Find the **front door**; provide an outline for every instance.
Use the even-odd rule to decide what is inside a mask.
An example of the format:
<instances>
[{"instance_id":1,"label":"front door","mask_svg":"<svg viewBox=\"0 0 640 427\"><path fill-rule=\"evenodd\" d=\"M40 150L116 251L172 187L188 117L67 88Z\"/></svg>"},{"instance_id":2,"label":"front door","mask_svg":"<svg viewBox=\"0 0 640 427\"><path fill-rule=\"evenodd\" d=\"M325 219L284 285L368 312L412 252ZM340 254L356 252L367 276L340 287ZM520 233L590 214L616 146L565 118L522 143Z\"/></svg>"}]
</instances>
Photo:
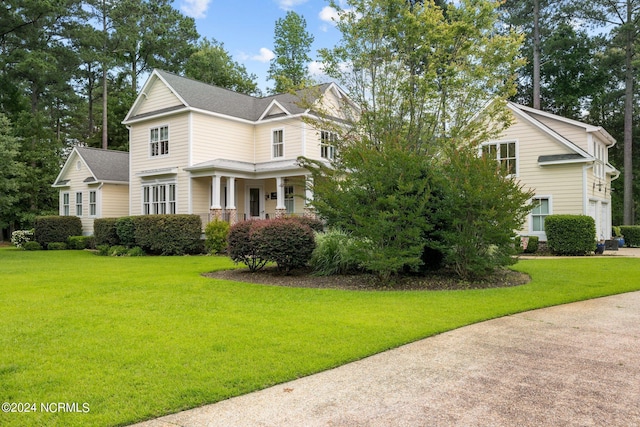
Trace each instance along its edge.
<instances>
[{"instance_id":1,"label":"front door","mask_svg":"<svg viewBox=\"0 0 640 427\"><path fill-rule=\"evenodd\" d=\"M260 188L249 188L249 213L251 218L260 217Z\"/></svg>"}]
</instances>

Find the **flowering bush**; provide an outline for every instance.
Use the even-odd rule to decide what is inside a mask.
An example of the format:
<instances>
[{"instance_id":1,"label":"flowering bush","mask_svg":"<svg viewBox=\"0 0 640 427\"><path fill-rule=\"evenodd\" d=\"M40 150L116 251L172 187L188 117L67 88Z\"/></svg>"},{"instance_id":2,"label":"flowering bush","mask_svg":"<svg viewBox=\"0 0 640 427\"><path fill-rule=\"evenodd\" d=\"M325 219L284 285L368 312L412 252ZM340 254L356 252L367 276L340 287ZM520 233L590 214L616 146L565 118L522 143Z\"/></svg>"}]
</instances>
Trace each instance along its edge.
<instances>
[{"instance_id":1,"label":"flowering bush","mask_svg":"<svg viewBox=\"0 0 640 427\"><path fill-rule=\"evenodd\" d=\"M23 248L24 244L28 242L33 240L34 234L34 230L17 230L12 233L11 238L11 243L18 248Z\"/></svg>"}]
</instances>

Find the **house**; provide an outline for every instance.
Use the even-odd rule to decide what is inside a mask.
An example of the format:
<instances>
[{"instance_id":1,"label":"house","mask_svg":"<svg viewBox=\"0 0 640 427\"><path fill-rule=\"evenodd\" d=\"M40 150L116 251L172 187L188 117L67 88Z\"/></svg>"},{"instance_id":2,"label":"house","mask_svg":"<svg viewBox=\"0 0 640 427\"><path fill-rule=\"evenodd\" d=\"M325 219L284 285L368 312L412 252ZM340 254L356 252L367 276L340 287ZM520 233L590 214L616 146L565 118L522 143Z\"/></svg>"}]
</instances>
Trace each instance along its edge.
<instances>
[{"instance_id":1,"label":"house","mask_svg":"<svg viewBox=\"0 0 640 427\"><path fill-rule=\"evenodd\" d=\"M127 216L129 212L129 153L120 151L106 150L82 147L74 147L52 187L59 189L59 214L64 216L75 215L81 218L84 235L92 235L94 218Z\"/></svg>"},{"instance_id":2,"label":"house","mask_svg":"<svg viewBox=\"0 0 640 427\"><path fill-rule=\"evenodd\" d=\"M176 213L201 215L204 224L215 217L233 222L246 219L275 217L286 214L302 215L309 213L307 184L310 174L297 164L297 157L302 156L317 160L330 159L333 155L335 134L328 130L318 129L307 120L317 118L319 110L340 119L344 107L350 105L347 95L334 83L325 84L292 94L284 94L260 98L242 94L155 69L148 79L123 122L130 131L130 172L129 215Z\"/></svg>"},{"instance_id":3,"label":"house","mask_svg":"<svg viewBox=\"0 0 640 427\"><path fill-rule=\"evenodd\" d=\"M519 234L539 237L541 241L546 241L544 226L545 217L552 214L579 214L592 216L595 220L597 238L611 238L611 182L619 177L619 172L608 161L608 150L617 142L601 127L591 125L509 102L507 106L513 116L513 123L496 139L482 144L481 153L495 158L514 176L520 181L526 190L533 190L535 206Z\"/></svg>"}]
</instances>

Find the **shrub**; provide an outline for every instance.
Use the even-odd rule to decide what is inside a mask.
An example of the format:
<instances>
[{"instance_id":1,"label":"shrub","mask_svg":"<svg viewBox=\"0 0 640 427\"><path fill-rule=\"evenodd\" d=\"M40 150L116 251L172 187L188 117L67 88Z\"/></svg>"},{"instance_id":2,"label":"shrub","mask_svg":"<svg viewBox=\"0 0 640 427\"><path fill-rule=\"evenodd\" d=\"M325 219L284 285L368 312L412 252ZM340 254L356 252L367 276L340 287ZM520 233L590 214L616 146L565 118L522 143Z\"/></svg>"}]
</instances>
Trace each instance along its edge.
<instances>
[{"instance_id":1,"label":"shrub","mask_svg":"<svg viewBox=\"0 0 640 427\"><path fill-rule=\"evenodd\" d=\"M95 240L93 236L69 236L67 243L68 249L76 250L80 250L94 248L95 246L94 242Z\"/></svg>"},{"instance_id":2,"label":"shrub","mask_svg":"<svg viewBox=\"0 0 640 427\"><path fill-rule=\"evenodd\" d=\"M630 247L640 247L640 226L620 226L620 231L623 236L625 240L625 244Z\"/></svg>"},{"instance_id":3,"label":"shrub","mask_svg":"<svg viewBox=\"0 0 640 427\"><path fill-rule=\"evenodd\" d=\"M49 243L58 242L66 242L69 237L72 236L82 235L82 226L80 218L73 216L44 216L44 217L36 217L34 230L35 240L39 242L43 247L47 247Z\"/></svg>"},{"instance_id":4,"label":"shrub","mask_svg":"<svg viewBox=\"0 0 640 427\"><path fill-rule=\"evenodd\" d=\"M545 222L545 229L547 236L547 244L551 252L557 255L584 255L595 250L595 239L596 233L595 222L592 217L584 215L551 215L546 217Z\"/></svg>"},{"instance_id":5,"label":"shrub","mask_svg":"<svg viewBox=\"0 0 640 427\"><path fill-rule=\"evenodd\" d=\"M40 250L43 248L42 247L38 242L34 241L28 241L30 242L26 242L22 245L22 249L24 250L31 251Z\"/></svg>"},{"instance_id":6,"label":"shrub","mask_svg":"<svg viewBox=\"0 0 640 427\"><path fill-rule=\"evenodd\" d=\"M324 231L324 223L319 219L307 216L286 216L285 219L291 220L310 227L314 232L320 233Z\"/></svg>"},{"instance_id":7,"label":"shrub","mask_svg":"<svg viewBox=\"0 0 640 427\"><path fill-rule=\"evenodd\" d=\"M225 251L227 244L227 238L229 233L230 227L229 223L227 222L216 219L205 226L205 249L208 253L215 254L221 253Z\"/></svg>"},{"instance_id":8,"label":"shrub","mask_svg":"<svg viewBox=\"0 0 640 427\"><path fill-rule=\"evenodd\" d=\"M116 232L119 242L119 244L130 248L136 246L135 234L136 222L136 217L131 217L130 216L126 217L116 218L115 225Z\"/></svg>"},{"instance_id":9,"label":"shrub","mask_svg":"<svg viewBox=\"0 0 640 427\"><path fill-rule=\"evenodd\" d=\"M12 233L11 238L11 243L18 248L22 248L24 244L33 240L34 234L34 230L17 230Z\"/></svg>"},{"instance_id":10,"label":"shrub","mask_svg":"<svg viewBox=\"0 0 640 427\"><path fill-rule=\"evenodd\" d=\"M66 250L67 248L67 244L63 242L50 242L47 246L48 250Z\"/></svg>"},{"instance_id":11,"label":"shrub","mask_svg":"<svg viewBox=\"0 0 640 427\"><path fill-rule=\"evenodd\" d=\"M537 253L539 246L539 236L518 236L516 240L516 244L519 251L526 253ZM526 248L522 248L522 238L525 237L529 240Z\"/></svg>"},{"instance_id":12,"label":"shrub","mask_svg":"<svg viewBox=\"0 0 640 427\"><path fill-rule=\"evenodd\" d=\"M135 218L135 239L136 245L141 247L147 253L165 255L175 255L194 254L202 251L202 243L200 239L202 226L200 217L197 215L186 215L179 214L175 215L156 215L140 216Z\"/></svg>"},{"instance_id":13,"label":"shrub","mask_svg":"<svg viewBox=\"0 0 640 427\"><path fill-rule=\"evenodd\" d=\"M360 269L360 262L357 255L357 240L340 229L332 229L325 232L315 234L315 241L316 245L310 260L310 264L313 269L315 274L323 276L339 274L345 274Z\"/></svg>"},{"instance_id":14,"label":"shrub","mask_svg":"<svg viewBox=\"0 0 640 427\"><path fill-rule=\"evenodd\" d=\"M99 245L96 247L97 251L97 255L102 256L108 256L109 254L110 246L108 245Z\"/></svg>"},{"instance_id":15,"label":"shrub","mask_svg":"<svg viewBox=\"0 0 640 427\"><path fill-rule=\"evenodd\" d=\"M130 249L129 249L127 253L128 256L144 256L147 254L139 247L134 247Z\"/></svg>"},{"instance_id":16,"label":"shrub","mask_svg":"<svg viewBox=\"0 0 640 427\"><path fill-rule=\"evenodd\" d=\"M112 246L120 244L116 228L116 218L100 218L94 220L94 233L95 243L96 247L105 245Z\"/></svg>"},{"instance_id":17,"label":"shrub","mask_svg":"<svg viewBox=\"0 0 640 427\"><path fill-rule=\"evenodd\" d=\"M269 260L260 257L258 253L250 232L253 224L260 221L249 220L239 222L230 227L227 239L227 249L229 257L236 263L240 262L246 265L252 272L261 269Z\"/></svg>"},{"instance_id":18,"label":"shrub","mask_svg":"<svg viewBox=\"0 0 640 427\"><path fill-rule=\"evenodd\" d=\"M255 222L250 229L250 237L256 248L256 252L259 257L276 263L279 269L288 272L295 268L304 266L308 263L315 246L314 235L311 228L298 222L285 219L275 219Z\"/></svg>"},{"instance_id":19,"label":"shrub","mask_svg":"<svg viewBox=\"0 0 640 427\"><path fill-rule=\"evenodd\" d=\"M128 249L124 246L120 245L116 245L109 248L108 253L109 256L123 256L128 255Z\"/></svg>"}]
</instances>

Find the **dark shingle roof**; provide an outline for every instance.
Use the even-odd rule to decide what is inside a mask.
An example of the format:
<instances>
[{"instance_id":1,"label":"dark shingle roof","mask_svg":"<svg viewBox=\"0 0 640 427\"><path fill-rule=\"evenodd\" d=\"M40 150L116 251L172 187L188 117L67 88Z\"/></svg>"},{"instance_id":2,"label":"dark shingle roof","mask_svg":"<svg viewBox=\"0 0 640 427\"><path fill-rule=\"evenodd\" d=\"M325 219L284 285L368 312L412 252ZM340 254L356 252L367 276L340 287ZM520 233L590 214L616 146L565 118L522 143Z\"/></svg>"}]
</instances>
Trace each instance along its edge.
<instances>
[{"instance_id":1,"label":"dark shingle roof","mask_svg":"<svg viewBox=\"0 0 640 427\"><path fill-rule=\"evenodd\" d=\"M180 76L161 70L156 70L157 74L162 77L183 100L190 107L227 115L252 121L257 121L274 100L281 104L290 114L299 114L305 112L308 107L299 105L301 99L309 103L323 93L330 84L325 84L302 90L294 94L288 93L259 98L243 94Z\"/></svg>"},{"instance_id":2,"label":"dark shingle roof","mask_svg":"<svg viewBox=\"0 0 640 427\"><path fill-rule=\"evenodd\" d=\"M76 147L76 150L98 181L104 181L129 182L129 153L121 151L99 149L83 147Z\"/></svg>"}]
</instances>

